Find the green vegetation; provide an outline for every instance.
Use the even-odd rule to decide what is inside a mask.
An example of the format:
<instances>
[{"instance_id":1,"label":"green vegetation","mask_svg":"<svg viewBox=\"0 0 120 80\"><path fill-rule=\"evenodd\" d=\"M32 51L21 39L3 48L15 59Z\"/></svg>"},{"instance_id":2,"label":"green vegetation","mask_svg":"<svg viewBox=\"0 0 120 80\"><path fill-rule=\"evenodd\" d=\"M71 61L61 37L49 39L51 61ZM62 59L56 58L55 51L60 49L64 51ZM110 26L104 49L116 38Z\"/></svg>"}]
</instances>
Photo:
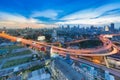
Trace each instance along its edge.
<instances>
[{"instance_id":1,"label":"green vegetation","mask_svg":"<svg viewBox=\"0 0 120 80\"><path fill-rule=\"evenodd\" d=\"M4 49L2 48L9 49L13 49L22 48L23 46L11 45L13 46L8 46L0 47L0 49Z\"/></svg>"},{"instance_id":2,"label":"green vegetation","mask_svg":"<svg viewBox=\"0 0 120 80\"><path fill-rule=\"evenodd\" d=\"M29 69L30 72L36 70L37 70L44 67L44 65L39 65L35 66Z\"/></svg>"},{"instance_id":3,"label":"green vegetation","mask_svg":"<svg viewBox=\"0 0 120 80\"><path fill-rule=\"evenodd\" d=\"M103 43L99 40L86 40L88 41L83 41L79 43L79 47L82 48L93 48L99 46L103 45L101 44Z\"/></svg>"},{"instance_id":4,"label":"green vegetation","mask_svg":"<svg viewBox=\"0 0 120 80\"><path fill-rule=\"evenodd\" d=\"M2 68L6 68L14 66L28 62L32 61L31 60L30 56L29 58L24 58L15 60L11 60L5 63L2 67Z\"/></svg>"},{"instance_id":5,"label":"green vegetation","mask_svg":"<svg viewBox=\"0 0 120 80\"><path fill-rule=\"evenodd\" d=\"M1 61L5 58L7 58L19 56L30 54L31 54L31 51L29 50L24 50L26 51L19 52L12 54L14 53L8 53L3 56L0 56L0 61Z\"/></svg>"},{"instance_id":6,"label":"green vegetation","mask_svg":"<svg viewBox=\"0 0 120 80\"><path fill-rule=\"evenodd\" d=\"M22 80L26 80L28 76L28 74L31 72L29 70L25 70L22 75Z\"/></svg>"},{"instance_id":7,"label":"green vegetation","mask_svg":"<svg viewBox=\"0 0 120 80\"><path fill-rule=\"evenodd\" d=\"M11 45L13 46L8 46L0 47L0 50L7 50L8 52L8 53L0 56L0 60L1 62L4 58L8 58L18 56L24 55L31 54L31 51L30 50L26 50L21 52L14 53L10 53L12 52L12 50L21 48L25 48L23 46L19 45Z\"/></svg>"},{"instance_id":8,"label":"green vegetation","mask_svg":"<svg viewBox=\"0 0 120 80\"><path fill-rule=\"evenodd\" d=\"M25 51L14 53L10 53L6 55L6 58L18 56L24 55L31 54L31 51L29 50L25 50Z\"/></svg>"},{"instance_id":9,"label":"green vegetation","mask_svg":"<svg viewBox=\"0 0 120 80\"><path fill-rule=\"evenodd\" d=\"M13 45L12 46L8 46L0 47L0 49L8 49L10 53L13 49L23 48L22 47L24 46Z\"/></svg>"},{"instance_id":10,"label":"green vegetation","mask_svg":"<svg viewBox=\"0 0 120 80\"><path fill-rule=\"evenodd\" d=\"M40 69L44 67L43 65L38 65L36 66L30 68L30 69L23 71L21 72L23 72L22 77L23 75L23 80L26 80L28 76L28 74L32 72L33 71Z\"/></svg>"}]
</instances>

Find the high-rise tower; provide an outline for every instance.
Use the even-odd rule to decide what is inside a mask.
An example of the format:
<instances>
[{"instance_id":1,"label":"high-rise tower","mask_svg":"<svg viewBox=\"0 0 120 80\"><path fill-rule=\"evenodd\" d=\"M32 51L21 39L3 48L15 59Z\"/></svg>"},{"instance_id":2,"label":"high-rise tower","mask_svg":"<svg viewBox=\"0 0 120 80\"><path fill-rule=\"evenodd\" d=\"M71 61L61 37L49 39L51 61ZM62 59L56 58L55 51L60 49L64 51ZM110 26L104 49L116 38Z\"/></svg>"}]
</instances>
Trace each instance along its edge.
<instances>
[{"instance_id":1,"label":"high-rise tower","mask_svg":"<svg viewBox=\"0 0 120 80\"><path fill-rule=\"evenodd\" d=\"M111 23L110 26L110 31L114 31L115 30L114 25L114 23Z\"/></svg>"},{"instance_id":2,"label":"high-rise tower","mask_svg":"<svg viewBox=\"0 0 120 80\"><path fill-rule=\"evenodd\" d=\"M56 42L57 40L57 34L56 30L53 30L52 37L52 42Z\"/></svg>"}]
</instances>

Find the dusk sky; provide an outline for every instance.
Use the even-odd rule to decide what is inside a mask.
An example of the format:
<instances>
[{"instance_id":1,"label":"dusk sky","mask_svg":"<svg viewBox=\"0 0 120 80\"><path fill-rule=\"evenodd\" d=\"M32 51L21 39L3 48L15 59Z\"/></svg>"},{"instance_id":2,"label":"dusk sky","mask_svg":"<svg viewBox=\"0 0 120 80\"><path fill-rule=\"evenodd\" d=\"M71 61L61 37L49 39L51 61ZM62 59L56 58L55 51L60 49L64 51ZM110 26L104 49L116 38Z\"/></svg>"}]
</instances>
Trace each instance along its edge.
<instances>
[{"instance_id":1,"label":"dusk sky","mask_svg":"<svg viewBox=\"0 0 120 80\"><path fill-rule=\"evenodd\" d=\"M0 0L0 26L15 27L23 27L30 26L34 28L43 27L47 25L45 24L84 24L97 25L108 24L112 22L120 24L120 0Z\"/></svg>"}]
</instances>

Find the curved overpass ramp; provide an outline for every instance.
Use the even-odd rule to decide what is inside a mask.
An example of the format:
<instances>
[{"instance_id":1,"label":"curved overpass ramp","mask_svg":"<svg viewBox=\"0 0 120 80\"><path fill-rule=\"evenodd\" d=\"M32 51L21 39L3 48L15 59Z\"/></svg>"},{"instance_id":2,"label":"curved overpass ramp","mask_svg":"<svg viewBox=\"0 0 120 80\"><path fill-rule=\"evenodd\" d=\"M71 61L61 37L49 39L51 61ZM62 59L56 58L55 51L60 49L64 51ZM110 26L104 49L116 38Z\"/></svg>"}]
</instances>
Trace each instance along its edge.
<instances>
[{"instance_id":1,"label":"curved overpass ramp","mask_svg":"<svg viewBox=\"0 0 120 80\"><path fill-rule=\"evenodd\" d=\"M84 56L105 56L114 54L118 52L118 50L116 46L114 46L112 42L108 39L103 36L105 35L100 35L99 38L103 43L104 44L103 47L102 47L98 49L82 49L78 50L74 49L76 50L72 49L60 48L61 47L52 46L54 52L56 52L60 54L65 53L65 54L68 53L71 55ZM11 36L7 34L3 33L0 33L0 37L8 39L12 41L18 41L24 44L27 44L34 47L39 49L40 48L43 46L46 47L51 47L51 45L46 44L48 43L39 42L31 40L29 40L17 37ZM100 53L101 51L105 52L103 51L110 49L112 48L112 51L107 53Z\"/></svg>"}]
</instances>

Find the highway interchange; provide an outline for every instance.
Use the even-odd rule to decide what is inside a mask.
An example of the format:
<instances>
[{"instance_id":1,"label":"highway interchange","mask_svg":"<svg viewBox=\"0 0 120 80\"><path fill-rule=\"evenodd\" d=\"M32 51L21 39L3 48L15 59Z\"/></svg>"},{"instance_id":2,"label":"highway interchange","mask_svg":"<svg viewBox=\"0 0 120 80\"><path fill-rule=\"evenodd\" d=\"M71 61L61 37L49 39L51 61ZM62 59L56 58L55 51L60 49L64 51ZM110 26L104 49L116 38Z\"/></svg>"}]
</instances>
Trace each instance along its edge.
<instances>
[{"instance_id":1,"label":"highway interchange","mask_svg":"<svg viewBox=\"0 0 120 80\"><path fill-rule=\"evenodd\" d=\"M101 62L101 59L99 58L111 55L116 54L119 52L119 47L117 46L110 40L104 35L100 35L99 38L102 42L103 44L104 45L100 47L96 49L97 48L87 49L71 49L63 48L51 45L47 43L43 42L41 42L30 40L25 39L17 37L12 36L3 32L4 33L0 33L0 37L11 40L11 41L20 42L25 45L28 45L33 47L39 50L44 47L46 50L48 46L49 47L52 49L52 53L58 53L59 55L66 56L66 54L70 54L71 58L78 61L81 59L76 58L80 56L86 57L90 57L93 58L93 63L100 63L96 65L98 66L96 67L102 66L100 62ZM117 75L117 72L113 71L112 70L107 68L109 72L110 71L112 74ZM84 41L82 40L77 40L79 41L75 41L75 42ZM106 68L102 68L105 69L106 69ZM114 36L116 36L115 34ZM97 62L96 60L97 58Z\"/></svg>"}]
</instances>

